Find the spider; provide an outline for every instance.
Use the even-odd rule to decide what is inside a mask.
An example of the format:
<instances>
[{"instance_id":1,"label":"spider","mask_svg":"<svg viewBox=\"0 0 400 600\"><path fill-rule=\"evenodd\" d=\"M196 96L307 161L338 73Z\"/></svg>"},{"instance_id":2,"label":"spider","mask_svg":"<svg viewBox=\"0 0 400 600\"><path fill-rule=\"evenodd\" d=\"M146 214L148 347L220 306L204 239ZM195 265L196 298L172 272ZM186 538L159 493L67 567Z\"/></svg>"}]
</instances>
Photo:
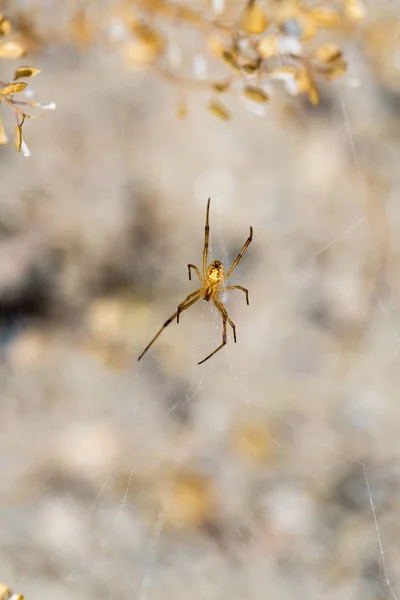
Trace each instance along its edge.
<instances>
[{"instance_id":1,"label":"spider","mask_svg":"<svg viewBox=\"0 0 400 600\"><path fill-rule=\"evenodd\" d=\"M221 287L224 282L228 279L240 261L244 253L252 240L253 232L252 226L250 228L250 235L246 241L234 262L226 274L224 272L224 266L222 262L218 260L213 260L207 268L209 237L209 221L210 199L209 197L207 205L205 229L205 240L203 252L203 277L200 273L199 269L193 264L188 264L188 270L189 280L191 280L191 271L194 270L201 284L201 288L188 295L184 301L179 304L176 312L165 322L140 355L138 359L139 361L160 335L164 329L176 318L179 324L180 314L202 298L207 301L212 301L221 315L223 326L222 343L212 352L208 356L198 363L200 365L217 353L227 342L227 321L233 330L234 341L236 344L236 330L235 325L229 317L226 309L219 296L219 292L229 290L237 289L245 292L247 305L249 305L249 297L247 288L237 285L225 286Z\"/></svg>"}]
</instances>

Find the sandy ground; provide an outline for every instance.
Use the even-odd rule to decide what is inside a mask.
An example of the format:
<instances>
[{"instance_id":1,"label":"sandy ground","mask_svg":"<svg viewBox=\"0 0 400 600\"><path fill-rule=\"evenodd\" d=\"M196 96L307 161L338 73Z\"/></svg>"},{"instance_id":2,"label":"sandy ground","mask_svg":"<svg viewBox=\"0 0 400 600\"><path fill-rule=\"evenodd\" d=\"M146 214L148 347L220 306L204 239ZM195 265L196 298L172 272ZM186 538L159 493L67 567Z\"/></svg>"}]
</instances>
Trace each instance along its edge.
<instances>
[{"instance_id":1,"label":"sandy ground","mask_svg":"<svg viewBox=\"0 0 400 600\"><path fill-rule=\"evenodd\" d=\"M10 145L0 149L0 329L2 359L0 365L0 577L28 600L132 599L253 600L389 598L400 591L400 473L398 431L400 416L399 257L400 212L398 208L400 128L396 74L379 80L361 43L348 43L350 70L346 77L324 88L322 107L313 110L304 103L277 96L263 120L232 102L233 121L221 122L206 111L207 94L190 95L189 114L183 122L175 118L179 92L148 73L127 74L118 55L94 48L85 58L68 49L55 48L34 60L44 71L34 82L40 98L57 101L58 110L43 120L26 123L25 136L34 156L26 161ZM237 329L237 345L229 334L229 345L202 366L196 364L221 342L221 318L201 301L167 329L139 364L136 358L159 327L198 284L188 281L186 263L201 265L207 197L211 197L211 256L230 264L254 226L254 240L230 281L249 288L250 307L239 290L223 298Z\"/></svg>"}]
</instances>

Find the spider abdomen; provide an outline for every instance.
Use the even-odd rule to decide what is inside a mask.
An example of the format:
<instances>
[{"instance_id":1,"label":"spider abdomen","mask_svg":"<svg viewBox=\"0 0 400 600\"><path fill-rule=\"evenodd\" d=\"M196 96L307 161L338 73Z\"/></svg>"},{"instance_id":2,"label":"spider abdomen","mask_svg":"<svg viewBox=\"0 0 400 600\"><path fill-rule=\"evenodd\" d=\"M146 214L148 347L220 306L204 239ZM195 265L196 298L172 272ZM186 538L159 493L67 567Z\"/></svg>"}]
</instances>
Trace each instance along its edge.
<instances>
[{"instance_id":1,"label":"spider abdomen","mask_svg":"<svg viewBox=\"0 0 400 600\"><path fill-rule=\"evenodd\" d=\"M211 280L212 284L219 283L221 283L224 277L224 267L222 262L218 260L214 260L209 266L207 270L207 276L208 280Z\"/></svg>"}]
</instances>

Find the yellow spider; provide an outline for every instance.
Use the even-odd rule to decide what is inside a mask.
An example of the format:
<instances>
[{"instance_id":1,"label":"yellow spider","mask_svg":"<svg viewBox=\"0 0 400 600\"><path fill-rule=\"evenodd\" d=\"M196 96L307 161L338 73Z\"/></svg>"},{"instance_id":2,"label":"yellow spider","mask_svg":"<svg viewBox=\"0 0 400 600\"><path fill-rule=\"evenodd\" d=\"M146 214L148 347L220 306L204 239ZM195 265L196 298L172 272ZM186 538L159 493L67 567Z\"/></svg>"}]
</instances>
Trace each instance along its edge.
<instances>
[{"instance_id":1,"label":"yellow spider","mask_svg":"<svg viewBox=\"0 0 400 600\"><path fill-rule=\"evenodd\" d=\"M207 301L212 300L222 317L223 323L223 330L222 343L217 348L198 364L202 364L222 348L227 342L227 321L233 329L234 340L236 344L236 332L235 325L229 317L226 309L219 296L219 292L234 289L239 289L245 293L247 305L249 304L248 290L242 286L236 285L220 287L226 281L238 264L247 248L252 240L253 230L250 226L250 235L237 257L228 271L225 276L223 263L219 260L215 260L207 267L208 250L209 242L209 219L210 199L208 199L206 215L205 234L205 240L203 254L203 278L198 269L193 263L188 265L189 280L191 280L191 268L195 271L203 287L188 295L186 299L178 305L177 311L166 321L141 354L138 359L139 361L166 327L176 318L178 324L180 314L202 298Z\"/></svg>"}]
</instances>

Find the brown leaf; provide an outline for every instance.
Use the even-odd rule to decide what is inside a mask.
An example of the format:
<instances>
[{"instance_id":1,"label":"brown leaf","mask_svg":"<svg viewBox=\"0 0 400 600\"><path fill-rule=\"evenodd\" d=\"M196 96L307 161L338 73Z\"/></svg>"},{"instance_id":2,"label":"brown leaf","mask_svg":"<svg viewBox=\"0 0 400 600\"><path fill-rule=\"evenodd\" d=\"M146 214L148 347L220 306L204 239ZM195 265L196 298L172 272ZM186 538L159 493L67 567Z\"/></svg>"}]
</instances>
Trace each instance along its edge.
<instances>
[{"instance_id":1,"label":"brown leaf","mask_svg":"<svg viewBox=\"0 0 400 600\"><path fill-rule=\"evenodd\" d=\"M300 40L308 40L314 37L316 30L316 22L307 12L303 11L296 19L298 25L301 32Z\"/></svg>"},{"instance_id":2,"label":"brown leaf","mask_svg":"<svg viewBox=\"0 0 400 600\"><path fill-rule=\"evenodd\" d=\"M138 68L147 66L154 62L161 54L164 48L164 44L162 39L158 32L144 25L140 25L135 28L135 39L128 41L123 48L122 52L128 67L134 68Z\"/></svg>"},{"instance_id":3,"label":"brown leaf","mask_svg":"<svg viewBox=\"0 0 400 600\"><path fill-rule=\"evenodd\" d=\"M18 125L17 124L15 131L15 146L18 152L22 151L21 150L22 140L22 123Z\"/></svg>"},{"instance_id":4,"label":"brown leaf","mask_svg":"<svg viewBox=\"0 0 400 600\"><path fill-rule=\"evenodd\" d=\"M343 60L339 60L341 61L337 61L327 69L323 72L326 80L331 81L343 75L347 70L347 63Z\"/></svg>"},{"instance_id":5,"label":"brown leaf","mask_svg":"<svg viewBox=\"0 0 400 600\"><path fill-rule=\"evenodd\" d=\"M92 42L94 33L93 28L90 22L84 9L78 11L75 15L72 20L71 26L72 30L72 36L74 41L76 45L83 48L87 46Z\"/></svg>"},{"instance_id":6,"label":"brown leaf","mask_svg":"<svg viewBox=\"0 0 400 600\"><path fill-rule=\"evenodd\" d=\"M1 119L0 120L0 145L4 145L7 144L8 140L7 136L4 129Z\"/></svg>"},{"instance_id":7,"label":"brown leaf","mask_svg":"<svg viewBox=\"0 0 400 600\"><path fill-rule=\"evenodd\" d=\"M217 35L210 34L206 39L207 48L212 56L220 57L223 53L225 49L223 42L220 37L216 36Z\"/></svg>"},{"instance_id":8,"label":"brown leaf","mask_svg":"<svg viewBox=\"0 0 400 600\"><path fill-rule=\"evenodd\" d=\"M23 56L26 52L25 48L19 43L14 41L8 41L0 44L0 58L18 59Z\"/></svg>"},{"instance_id":9,"label":"brown leaf","mask_svg":"<svg viewBox=\"0 0 400 600\"><path fill-rule=\"evenodd\" d=\"M15 83L12 83L7 85L0 89L0 95L5 96L6 96L23 91L27 86L28 85L24 82L19 82Z\"/></svg>"},{"instance_id":10,"label":"brown leaf","mask_svg":"<svg viewBox=\"0 0 400 600\"><path fill-rule=\"evenodd\" d=\"M227 80L219 82L215 82L213 85L213 89L218 93L223 93L229 89L231 81L230 79Z\"/></svg>"},{"instance_id":11,"label":"brown leaf","mask_svg":"<svg viewBox=\"0 0 400 600\"><path fill-rule=\"evenodd\" d=\"M177 117L180 119L185 119L188 113L187 105L185 101L181 101L178 105L177 110Z\"/></svg>"},{"instance_id":12,"label":"brown leaf","mask_svg":"<svg viewBox=\"0 0 400 600\"><path fill-rule=\"evenodd\" d=\"M250 86L249 86L244 89L243 94L247 99L253 102L259 103L263 103L268 101L269 100L269 96L261 89L256 87Z\"/></svg>"},{"instance_id":13,"label":"brown leaf","mask_svg":"<svg viewBox=\"0 0 400 600\"><path fill-rule=\"evenodd\" d=\"M268 24L268 20L266 15L262 7L255 2L246 7L243 13L241 21L241 26L247 33L254 34L261 34L266 28Z\"/></svg>"},{"instance_id":14,"label":"brown leaf","mask_svg":"<svg viewBox=\"0 0 400 600\"><path fill-rule=\"evenodd\" d=\"M0 36L4 36L9 34L11 31L11 24L9 20L5 18L1 13L0 16Z\"/></svg>"},{"instance_id":15,"label":"brown leaf","mask_svg":"<svg viewBox=\"0 0 400 600\"><path fill-rule=\"evenodd\" d=\"M334 7L321 5L310 9L309 14L313 20L316 26L320 28L334 28L340 26L342 19L340 14Z\"/></svg>"},{"instance_id":16,"label":"brown leaf","mask_svg":"<svg viewBox=\"0 0 400 600\"><path fill-rule=\"evenodd\" d=\"M215 116L221 119L221 120L228 121L231 117L231 115L227 108L221 103L215 100L210 102L208 106L208 110Z\"/></svg>"},{"instance_id":17,"label":"brown leaf","mask_svg":"<svg viewBox=\"0 0 400 600\"><path fill-rule=\"evenodd\" d=\"M258 51L261 57L265 59L273 57L277 55L278 51L278 39L276 35L267 35L261 39L258 45Z\"/></svg>"},{"instance_id":18,"label":"brown leaf","mask_svg":"<svg viewBox=\"0 0 400 600\"><path fill-rule=\"evenodd\" d=\"M237 58L230 51L227 51L223 52L222 57L226 65L230 67L232 70L237 71L239 70L239 66L237 62Z\"/></svg>"},{"instance_id":19,"label":"brown leaf","mask_svg":"<svg viewBox=\"0 0 400 600\"><path fill-rule=\"evenodd\" d=\"M314 53L315 58L321 62L326 63L331 63L341 58L342 56L342 52L340 48L335 44L331 43L327 43L319 47Z\"/></svg>"},{"instance_id":20,"label":"brown leaf","mask_svg":"<svg viewBox=\"0 0 400 600\"><path fill-rule=\"evenodd\" d=\"M313 106L315 106L319 104L319 94L314 82L311 81L310 84L308 93L308 97L310 102Z\"/></svg>"},{"instance_id":21,"label":"brown leaf","mask_svg":"<svg viewBox=\"0 0 400 600\"><path fill-rule=\"evenodd\" d=\"M366 11L363 2L360 0L345 0L345 14L348 19L355 22L359 22L365 18Z\"/></svg>"},{"instance_id":22,"label":"brown leaf","mask_svg":"<svg viewBox=\"0 0 400 600\"><path fill-rule=\"evenodd\" d=\"M16 80L20 78L25 78L32 77L40 73L41 69L39 68L28 66L20 66L15 72L14 76L14 80Z\"/></svg>"},{"instance_id":23,"label":"brown leaf","mask_svg":"<svg viewBox=\"0 0 400 600\"><path fill-rule=\"evenodd\" d=\"M241 66L242 71L246 72L244 73L252 74L256 72L259 69L260 65L258 61L257 62L251 63L247 63Z\"/></svg>"}]
</instances>

